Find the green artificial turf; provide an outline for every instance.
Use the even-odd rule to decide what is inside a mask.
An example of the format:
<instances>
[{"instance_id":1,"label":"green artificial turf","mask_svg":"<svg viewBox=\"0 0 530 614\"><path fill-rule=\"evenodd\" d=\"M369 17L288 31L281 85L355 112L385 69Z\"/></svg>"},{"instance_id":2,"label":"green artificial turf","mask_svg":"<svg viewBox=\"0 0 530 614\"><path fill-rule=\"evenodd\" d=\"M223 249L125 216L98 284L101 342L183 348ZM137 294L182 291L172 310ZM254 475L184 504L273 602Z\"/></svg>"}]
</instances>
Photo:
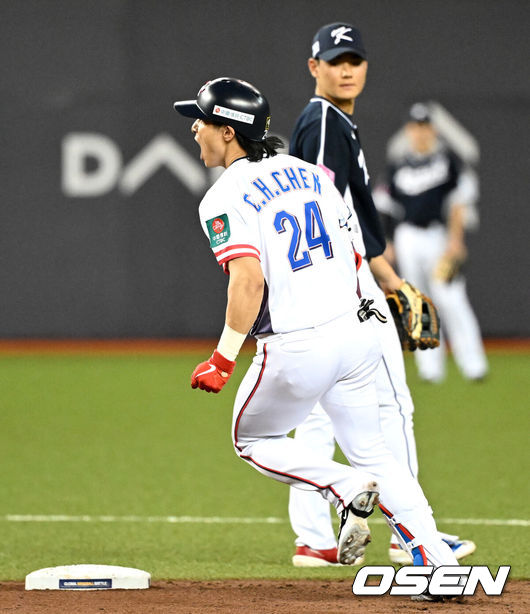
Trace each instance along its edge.
<instances>
[{"instance_id":1,"label":"green artificial turf","mask_svg":"<svg viewBox=\"0 0 530 614\"><path fill-rule=\"evenodd\" d=\"M154 578L351 578L352 569L294 569L291 564L294 537L287 520L287 487L264 477L234 455L230 436L232 401L251 356L241 355L236 373L220 395L210 395L189 388L189 373L204 356L190 354L170 356L64 356L2 357L0 361L0 580L20 580L31 571L43 567L79 563L117 564L148 570ZM512 565L511 577L530 577L529 526L487 526L474 523L474 519L526 519L530 518L527 472L527 394L525 389L530 358L527 354L491 354L491 375L483 384L465 382L451 363L447 381L437 387L418 382L410 357L406 363L416 407L415 421L420 463L420 478L437 518L464 519L473 524L438 523L441 529L475 540L479 546L470 564ZM373 541L368 550L365 564L387 564L388 529L378 521L372 524ZM198 518L277 518L278 523L243 523L166 522L167 516ZM91 516L84 522L13 522L12 515L45 515ZM94 516L135 517L114 522L92 521Z\"/></svg>"}]
</instances>

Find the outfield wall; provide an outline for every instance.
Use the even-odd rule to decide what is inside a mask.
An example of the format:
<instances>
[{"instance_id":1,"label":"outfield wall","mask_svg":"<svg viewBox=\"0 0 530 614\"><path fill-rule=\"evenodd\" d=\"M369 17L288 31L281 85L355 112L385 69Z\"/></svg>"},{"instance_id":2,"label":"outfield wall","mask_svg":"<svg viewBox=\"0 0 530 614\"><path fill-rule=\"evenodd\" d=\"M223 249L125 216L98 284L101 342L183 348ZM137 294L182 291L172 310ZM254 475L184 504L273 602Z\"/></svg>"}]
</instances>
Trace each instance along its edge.
<instances>
[{"instance_id":1,"label":"outfield wall","mask_svg":"<svg viewBox=\"0 0 530 614\"><path fill-rule=\"evenodd\" d=\"M173 99L192 97L205 80L222 75L244 77L265 91L272 105L272 132L287 137L299 112L313 91L305 65L312 35L320 25L337 20L351 21L362 29L369 54L369 81L355 111L372 178L383 169L385 142L398 128L408 104L419 99L436 99L476 136L481 148L481 229L469 238L468 290L486 336L530 336L527 290L528 162L527 126L530 90L526 64L530 43L522 24L530 18L530 4L523 0L411 0L313 1L305 0L167 1L113 0L4 0L0 6L1 98L2 121L0 160L2 183L0 240L1 337L130 337L216 336L223 323L226 279L217 266L199 226L196 210L201 197L216 175L202 167L186 121L172 111Z\"/></svg>"}]
</instances>

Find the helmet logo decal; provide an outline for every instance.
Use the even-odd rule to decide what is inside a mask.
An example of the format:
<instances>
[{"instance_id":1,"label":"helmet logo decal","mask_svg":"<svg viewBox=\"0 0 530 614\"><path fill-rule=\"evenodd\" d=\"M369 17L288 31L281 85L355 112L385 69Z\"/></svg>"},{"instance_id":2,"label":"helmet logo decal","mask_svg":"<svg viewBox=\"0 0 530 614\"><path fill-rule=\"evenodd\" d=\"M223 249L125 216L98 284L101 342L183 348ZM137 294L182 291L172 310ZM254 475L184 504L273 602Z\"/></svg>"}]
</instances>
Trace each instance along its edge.
<instances>
[{"instance_id":1,"label":"helmet logo decal","mask_svg":"<svg viewBox=\"0 0 530 614\"><path fill-rule=\"evenodd\" d=\"M241 112L234 109L227 108L219 105L215 105L213 111L212 110L213 115L216 115L244 123L250 124L254 124L255 115Z\"/></svg>"},{"instance_id":2,"label":"helmet logo decal","mask_svg":"<svg viewBox=\"0 0 530 614\"><path fill-rule=\"evenodd\" d=\"M337 45L343 40L353 42L353 39L345 34L353 29L345 26L340 27L335 29L331 33L331 37L335 39L333 44Z\"/></svg>"},{"instance_id":3,"label":"helmet logo decal","mask_svg":"<svg viewBox=\"0 0 530 614\"><path fill-rule=\"evenodd\" d=\"M267 116L265 124L264 136L266 137L270 127L271 116Z\"/></svg>"}]
</instances>

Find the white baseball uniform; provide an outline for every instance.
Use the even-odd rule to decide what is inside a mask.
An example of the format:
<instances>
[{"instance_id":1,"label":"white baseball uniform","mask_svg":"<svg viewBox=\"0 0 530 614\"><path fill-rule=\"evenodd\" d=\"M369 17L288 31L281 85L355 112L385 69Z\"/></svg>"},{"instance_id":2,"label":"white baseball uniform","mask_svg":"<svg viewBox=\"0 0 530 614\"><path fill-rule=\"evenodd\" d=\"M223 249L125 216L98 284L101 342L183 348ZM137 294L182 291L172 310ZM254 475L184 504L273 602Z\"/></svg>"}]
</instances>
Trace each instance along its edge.
<instances>
[{"instance_id":1,"label":"white baseball uniform","mask_svg":"<svg viewBox=\"0 0 530 614\"><path fill-rule=\"evenodd\" d=\"M467 297L465 277L461 274L449 283L437 280L433 273L446 248L448 235L445 221L450 207L454 204L463 205L473 212L478 195L478 187L473 175L463 167L461 160L439 141L433 151L421 155L408 149L391 159L388 172L389 197L385 198L385 191L377 190L376 204L385 213L394 217L399 221L393 238L397 262L401 273L406 279L430 296L440 312L442 335L440 347L431 351L414 353L420 376L424 379L435 382L444 379L446 349L443 335L448 337L456 363L464 376L470 379L480 379L487 373L488 367L478 322Z\"/></svg>"},{"instance_id":2,"label":"white baseball uniform","mask_svg":"<svg viewBox=\"0 0 530 614\"><path fill-rule=\"evenodd\" d=\"M373 319L363 322L355 315L360 303L357 291L357 276L350 242L343 237L348 210L333 183L321 169L291 156L277 155L255 163L242 158L232 164L206 194L199 208L201 221L219 264L226 265L232 258L253 257L260 261L266 284L262 308L252 332L258 337L257 353L240 386L235 400L232 435L237 454L264 474L301 489L316 490L340 512L374 477L380 488L382 510L401 540L420 564L457 564L451 550L439 539L431 510L416 480L397 462L385 443L380 427L379 410L375 381L381 350ZM334 435L351 466L335 462L324 454L286 435L302 422L319 401L332 421Z\"/></svg>"}]
</instances>

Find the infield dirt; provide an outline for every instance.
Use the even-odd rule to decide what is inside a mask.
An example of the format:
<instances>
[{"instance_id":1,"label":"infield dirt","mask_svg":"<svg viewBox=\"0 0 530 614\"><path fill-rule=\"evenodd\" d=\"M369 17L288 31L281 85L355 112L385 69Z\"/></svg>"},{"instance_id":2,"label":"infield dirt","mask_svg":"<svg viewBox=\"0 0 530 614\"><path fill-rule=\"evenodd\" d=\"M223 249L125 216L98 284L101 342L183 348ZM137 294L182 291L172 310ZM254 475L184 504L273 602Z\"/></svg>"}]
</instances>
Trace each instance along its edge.
<instances>
[{"instance_id":1,"label":"infield dirt","mask_svg":"<svg viewBox=\"0 0 530 614\"><path fill-rule=\"evenodd\" d=\"M405 597L355 597L351 591L351 581L313 581L232 580L228 581L178 581L156 582L147 590L82 591L25 591L23 583L5 582L0 584L0 614L185 614L306 614L310 613L327 614L390 614L410 612L464 612L468 614L522 614L530 611L530 581L508 581L503 595L496 597L487 597L481 592L475 596L466 598L463 603L416 603Z\"/></svg>"}]
</instances>

